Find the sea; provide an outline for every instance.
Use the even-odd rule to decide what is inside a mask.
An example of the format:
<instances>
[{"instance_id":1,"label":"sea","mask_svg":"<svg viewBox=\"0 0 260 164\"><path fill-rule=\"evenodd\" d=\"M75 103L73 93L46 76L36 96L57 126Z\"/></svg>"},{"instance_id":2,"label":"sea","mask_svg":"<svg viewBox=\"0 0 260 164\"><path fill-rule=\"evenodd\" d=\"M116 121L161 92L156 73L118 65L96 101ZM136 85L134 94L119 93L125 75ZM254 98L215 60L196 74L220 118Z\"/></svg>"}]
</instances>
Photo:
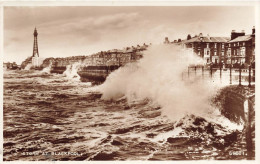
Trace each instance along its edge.
<instances>
[{"instance_id":1,"label":"sea","mask_svg":"<svg viewBox=\"0 0 260 164\"><path fill-rule=\"evenodd\" d=\"M243 125L238 125L233 123L219 122L191 114L186 115L181 119L173 121L166 115L162 114L161 108L155 105L151 100L147 99L132 101L130 104L125 97L115 100L106 100L102 99L102 94L96 89L100 86L93 86L90 82L86 83L71 79L61 74L50 74L42 71L24 70L9 70L4 72L4 157L4 161L25 160L36 161L59 160L63 161L70 160L76 161L87 160L192 160L213 159L217 160L240 159L246 159L245 139L243 137ZM229 124L234 126L225 126Z\"/></svg>"}]
</instances>

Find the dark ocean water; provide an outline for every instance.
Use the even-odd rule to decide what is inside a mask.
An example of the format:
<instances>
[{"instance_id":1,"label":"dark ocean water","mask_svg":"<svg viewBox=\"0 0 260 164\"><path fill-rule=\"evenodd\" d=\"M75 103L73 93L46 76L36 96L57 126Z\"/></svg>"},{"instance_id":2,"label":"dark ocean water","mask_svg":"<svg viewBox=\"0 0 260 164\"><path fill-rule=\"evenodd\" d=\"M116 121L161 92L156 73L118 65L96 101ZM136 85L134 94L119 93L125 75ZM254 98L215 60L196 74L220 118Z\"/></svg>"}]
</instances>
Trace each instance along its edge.
<instances>
[{"instance_id":1,"label":"dark ocean water","mask_svg":"<svg viewBox=\"0 0 260 164\"><path fill-rule=\"evenodd\" d=\"M160 107L155 107L150 100L141 100L129 103L123 98L116 101L106 101L101 99L101 94L94 89L97 87L92 87L90 83L83 83L60 75L44 73L35 71L4 71L4 160L85 160L190 160L213 159L246 159L245 139L242 125L225 126L225 123L219 123L205 118L192 115L187 115L183 118L177 121L172 121L161 114Z\"/></svg>"}]
</instances>

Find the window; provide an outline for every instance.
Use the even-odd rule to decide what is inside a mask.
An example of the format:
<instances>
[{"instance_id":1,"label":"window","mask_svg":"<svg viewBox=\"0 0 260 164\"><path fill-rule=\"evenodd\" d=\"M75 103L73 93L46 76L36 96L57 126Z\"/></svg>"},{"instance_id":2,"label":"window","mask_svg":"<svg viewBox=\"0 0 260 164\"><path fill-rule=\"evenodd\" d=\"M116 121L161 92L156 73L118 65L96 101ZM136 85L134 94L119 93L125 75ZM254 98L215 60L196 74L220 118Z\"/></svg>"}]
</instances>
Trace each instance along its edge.
<instances>
[{"instance_id":1,"label":"window","mask_svg":"<svg viewBox=\"0 0 260 164\"><path fill-rule=\"evenodd\" d=\"M228 48L227 55L228 56L230 57L231 55L231 48Z\"/></svg>"},{"instance_id":2,"label":"window","mask_svg":"<svg viewBox=\"0 0 260 164\"><path fill-rule=\"evenodd\" d=\"M222 43L222 49L224 49L224 43Z\"/></svg>"},{"instance_id":3,"label":"window","mask_svg":"<svg viewBox=\"0 0 260 164\"><path fill-rule=\"evenodd\" d=\"M209 43L207 43L207 48L209 48Z\"/></svg>"},{"instance_id":4,"label":"window","mask_svg":"<svg viewBox=\"0 0 260 164\"><path fill-rule=\"evenodd\" d=\"M204 48L204 56L209 56L210 54L210 50L208 48Z\"/></svg>"},{"instance_id":5,"label":"window","mask_svg":"<svg viewBox=\"0 0 260 164\"><path fill-rule=\"evenodd\" d=\"M237 44L239 47L239 42Z\"/></svg>"},{"instance_id":6,"label":"window","mask_svg":"<svg viewBox=\"0 0 260 164\"><path fill-rule=\"evenodd\" d=\"M243 42L243 46L245 46L245 42Z\"/></svg>"},{"instance_id":7,"label":"window","mask_svg":"<svg viewBox=\"0 0 260 164\"><path fill-rule=\"evenodd\" d=\"M223 52L222 50L221 55L224 56L224 51Z\"/></svg>"},{"instance_id":8,"label":"window","mask_svg":"<svg viewBox=\"0 0 260 164\"><path fill-rule=\"evenodd\" d=\"M214 53L215 57L217 54L217 52L215 50Z\"/></svg>"},{"instance_id":9,"label":"window","mask_svg":"<svg viewBox=\"0 0 260 164\"><path fill-rule=\"evenodd\" d=\"M240 54L241 56L245 56L245 47L241 47Z\"/></svg>"},{"instance_id":10,"label":"window","mask_svg":"<svg viewBox=\"0 0 260 164\"><path fill-rule=\"evenodd\" d=\"M217 48L217 43L214 44L215 48Z\"/></svg>"},{"instance_id":11,"label":"window","mask_svg":"<svg viewBox=\"0 0 260 164\"><path fill-rule=\"evenodd\" d=\"M229 44L229 47L231 47L231 44Z\"/></svg>"},{"instance_id":12,"label":"window","mask_svg":"<svg viewBox=\"0 0 260 164\"><path fill-rule=\"evenodd\" d=\"M227 64L231 64L231 60L229 58L227 61Z\"/></svg>"}]
</instances>

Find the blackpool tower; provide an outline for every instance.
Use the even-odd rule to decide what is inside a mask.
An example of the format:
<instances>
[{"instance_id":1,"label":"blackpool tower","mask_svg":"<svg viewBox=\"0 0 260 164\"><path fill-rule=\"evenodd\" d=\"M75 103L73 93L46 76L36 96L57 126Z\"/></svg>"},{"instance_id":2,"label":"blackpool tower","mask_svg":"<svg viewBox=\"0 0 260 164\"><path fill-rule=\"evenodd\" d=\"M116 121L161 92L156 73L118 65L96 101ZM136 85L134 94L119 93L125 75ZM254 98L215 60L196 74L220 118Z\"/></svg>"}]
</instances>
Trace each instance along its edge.
<instances>
[{"instance_id":1,"label":"blackpool tower","mask_svg":"<svg viewBox=\"0 0 260 164\"><path fill-rule=\"evenodd\" d=\"M32 59L32 63L33 67L39 67L39 55L38 46L38 42L37 38L38 34L36 27L35 26L34 34L33 32L34 37L33 52Z\"/></svg>"}]
</instances>

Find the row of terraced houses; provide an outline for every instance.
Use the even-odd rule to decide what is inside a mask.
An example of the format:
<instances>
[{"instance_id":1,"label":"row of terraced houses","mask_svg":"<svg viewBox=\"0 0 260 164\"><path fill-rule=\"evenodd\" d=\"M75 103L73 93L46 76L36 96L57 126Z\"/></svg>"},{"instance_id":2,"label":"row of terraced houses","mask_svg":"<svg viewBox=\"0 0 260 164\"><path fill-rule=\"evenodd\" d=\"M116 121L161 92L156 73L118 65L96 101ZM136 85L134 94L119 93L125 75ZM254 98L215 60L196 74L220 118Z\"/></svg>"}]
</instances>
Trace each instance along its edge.
<instances>
[{"instance_id":1,"label":"row of terraced houses","mask_svg":"<svg viewBox=\"0 0 260 164\"><path fill-rule=\"evenodd\" d=\"M203 58L207 64L217 67L221 66L226 67L240 67L238 66L246 67L251 64L254 68L255 62L255 27L252 27L252 34L245 35L245 31L237 32L234 30L232 30L231 37L212 37L208 35L204 37L202 33L193 37L188 36L186 40L181 40L179 39L172 42L166 37L164 43L167 44L174 44L181 45L185 48L187 48L197 55Z\"/></svg>"}]
</instances>

